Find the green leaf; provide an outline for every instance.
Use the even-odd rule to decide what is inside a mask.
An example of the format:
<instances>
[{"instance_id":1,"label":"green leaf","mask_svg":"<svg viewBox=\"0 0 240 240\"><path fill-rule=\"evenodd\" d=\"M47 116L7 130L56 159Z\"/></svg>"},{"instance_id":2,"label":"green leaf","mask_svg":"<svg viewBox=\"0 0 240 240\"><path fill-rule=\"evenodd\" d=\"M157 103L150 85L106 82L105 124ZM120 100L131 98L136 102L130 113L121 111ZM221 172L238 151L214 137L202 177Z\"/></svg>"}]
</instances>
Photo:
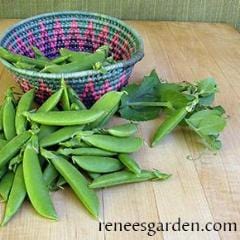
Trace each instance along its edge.
<instances>
[{"instance_id":1,"label":"green leaf","mask_svg":"<svg viewBox=\"0 0 240 240\"><path fill-rule=\"evenodd\" d=\"M212 78L208 78L206 79L200 80L197 84L198 91L200 96L201 96L205 97L216 93L217 89L216 81Z\"/></svg>"},{"instance_id":2,"label":"green leaf","mask_svg":"<svg viewBox=\"0 0 240 240\"><path fill-rule=\"evenodd\" d=\"M200 97L199 100L199 104L203 106L210 106L213 102L215 98L215 94L212 94L204 97Z\"/></svg>"}]
</instances>

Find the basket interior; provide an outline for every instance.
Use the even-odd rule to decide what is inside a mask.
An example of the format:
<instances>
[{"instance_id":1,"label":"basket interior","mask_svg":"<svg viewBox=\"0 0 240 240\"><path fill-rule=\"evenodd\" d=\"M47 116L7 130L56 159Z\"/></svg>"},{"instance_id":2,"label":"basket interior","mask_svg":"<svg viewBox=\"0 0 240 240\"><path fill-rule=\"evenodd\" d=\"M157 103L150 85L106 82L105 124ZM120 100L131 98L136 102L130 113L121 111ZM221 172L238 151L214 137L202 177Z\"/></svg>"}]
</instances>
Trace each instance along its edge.
<instances>
[{"instance_id":1,"label":"basket interior","mask_svg":"<svg viewBox=\"0 0 240 240\"><path fill-rule=\"evenodd\" d=\"M113 18L96 14L78 13L63 13L59 14L51 14L30 19L31 20L24 21L11 29L1 41L1 45L7 48L12 52L31 57L34 57L34 53L31 48L31 46L36 46L49 58L53 58L57 56L60 48L66 48L77 51L83 51L92 52L102 45L107 44L110 46L110 50L115 60L127 60L131 58L134 53L136 53L139 47L139 42L135 34L124 24Z\"/></svg>"}]
</instances>

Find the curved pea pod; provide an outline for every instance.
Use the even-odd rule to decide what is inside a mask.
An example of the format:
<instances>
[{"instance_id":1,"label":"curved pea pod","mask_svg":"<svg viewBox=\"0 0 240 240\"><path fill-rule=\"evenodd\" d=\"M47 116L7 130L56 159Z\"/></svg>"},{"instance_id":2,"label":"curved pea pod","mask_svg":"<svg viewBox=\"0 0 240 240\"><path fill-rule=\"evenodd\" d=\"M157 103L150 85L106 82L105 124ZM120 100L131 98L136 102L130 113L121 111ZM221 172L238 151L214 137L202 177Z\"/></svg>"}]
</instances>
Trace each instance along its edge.
<instances>
[{"instance_id":1,"label":"curved pea pod","mask_svg":"<svg viewBox=\"0 0 240 240\"><path fill-rule=\"evenodd\" d=\"M13 90L9 89L4 103L3 110L3 129L5 137L8 140L10 140L16 136L15 122L15 118L16 114L15 107L13 102L12 91Z\"/></svg>"},{"instance_id":2,"label":"curved pea pod","mask_svg":"<svg viewBox=\"0 0 240 240\"><path fill-rule=\"evenodd\" d=\"M128 137L136 133L138 129L137 130L137 125L132 123L128 123L126 124L118 125L108 129L106 129L106 132L113 136L120 137Z\"/></svg>"},{"instance_id":3,"label":"curved pea pod","mask_svg":"<svg viewBox=\"0 0 240 240\"><path fill-rule=\"evenodd\" d=\"M123 168L123 164L117 159L109 157L95 156L73 156L72 158L74 163L75 163L81 168L87 171L97 173L105 173L114 172L119 170Z\"/></svg>"},{"instance_id":4,"label":"curved pea pod","mask_svg":"<svg viewBox=\"0 0 240 240\"><path fill-rule=\"evenodd\" d=\"M2 139L0 139L0 151L7 143L7 141Z\"/></svg>"},{"instance_id":5,"label":"curved pea pod","mask_svg":"<svg viewBox=\"0 0 240 240\"><path fill-rule=\"evenodd\" d=\"M99 201L97 195L93 190L88 187L89 183L81 173L69 162L63 158L52 153L48 151L42 149L41 152L46 158L50 159L50 160L57 170L64 178L73 190L79 199L90 213L95 217L97 217L99 212Z\"/></svg>"},{"instance_id":6,"label":"curved pea pod","mask_svg":"<svg viewBox=\"0 0 240 240\"><path fill-rule=\"evenodd\" d=\"M2 201L6 201L7 200L12 186L14 175L14 173L12 172L7 172L9 173L5 174L3 178L1 179L0 184L0 195L2 199Z\"/></svg>"},{"instance_id":7,"label":"curved pea pod","mask_svg":"<svg viewBox=\"0 0 240 240\"><path fill-rule=\"evenodd\" d=\"M46 185L48 188L49 189L53 183L57 178L59 175L55 167L50 163L49 162L43 173L43 178L46 184Z\"/></svg>"},{"instance_id":8,"label":"curved pea pod","mask_svg":"<svg viewBox=\"0 0 240 240\"><path fill-rule=\"evenodd\" d=\"M71 103L73 104L71 105L76 104L78 106L78 110L82 110L86 109L85 105L80 101L79 97L75 91L69 86L67 86L68 95Z\"/></svg>"},{"instance_id":9,"label":"curved pea pod","mask_svg":"<svg viewBox=\"0 0 240 240\"><path fill-rule=\"evenodd\" d=\"M113 156L117 154L113 152L111 152L97 148L91 147L82 147L80 148L74 148L76 149L68 148L60 149L59 148L58 153L66 156L72 155L83 156Z\"/></svg>"},{"instance_id":10,"label":"curved pea pod","mask_svg":"<svg viewBox=\"0 0 240 240\"><path fill-rule=\"evenodd\" d=\"M59 102L62 96L63 90L63 88L61 88L53 94L41 105L37 111L38 113L43 112L48 112L55 108Z\"/></svg>"},{"instance_id":11,"label":"curved pea pod","mask_svg":"<svg viewBox=\"0 0 240 240\"><path fill-rule=\"evenodd\" d=\"M61 101L62 107L64 111L68 111L71 110L69 96L68 97L68 92L66 84L63 78L61 81L61 86L63 89L62 98L61 96Z\"/></svg>"},{"instance_id":12,"label":"curved pea pod","mask_svg":"<svg viewBox=\"0 0 240 240\"><path fill-rule=\"evenodd\" d=\"M14 177L12 186L8 199L5 210L4 217L2 221L1 226L5 225L17 212L20 208L23 203L26 196L26 191L23 173L23 169L22 164L20 164L17 169Z\"/></svg>"},{"instance_id":13,"label":"curved pea pod","mask_svg":"<svg viewBox=\"0 0 240 240\"><path fill-rule=\"evenodd\" d=\"M0 151L0 168L4 167L20 150L25 143L29 140L32 134L30 132L26 131L19 135L18 135L15 137L4 146Z\"/></svg>"},{"instance_id":14,"label":"curved pea pod","mask_svg":"<svg viewBox=\"0 0 240 240\"><path fill-rule=\"evenodd\" d=\"M39 129L38 136L39 141L40 141L44 138L50 135L55 132L60 128L56 126L41 125Z\"/></svg>"},{"instance_id":15,"label":"curved pea pod","mask_svg":"<svg viewBox=\"0 0 240 240\"><path fill-rule=\"evenodd\" d=\"M57 215L52 202L45 182L43 176L41 169L37 151L38 147L37 144L37 140L35 135L33 135L32 139L27 145L24 152L23 161L23 171L25 183L26 188L28 196L35 210L42 216L53 220L57 220Z\"/></svg>"},{"instance_id":16,"label":"curved pea pod","mask_svg":"<svg viewBox=\"0 0 240 240\"><path fill-rule=\"evenodd\" d=\"M32 64L26 63L19 61L15 63L14 62L14 66L20 69L31 70L36 70L36 66Z\"/></svg>"},{"instance_id":17,"label":"curved pea pod","mask_svg":"<svg viewBox=\"0 0 240 240\"><path fill-rule=\"evenodd\" d=\"M141 138L135 137L120 138L112 136L96 134L97 135L86 136L82 136L82 140L89 144L94 146L98 148L113 152L122 153L129 153L138 151L142 146L143 145L143 141Z\"/></svg>"},{"instance_id":18,"label":"curved pea pod","mask_svg":"<svg viewBox=\"0 0 240 240\"><path fill-rule=\"evenodd\" d=\"M41 139L40 144L41 147L45 147L54 145L59 143L59 142L67 140L72 137L78 132L82 130L83 126L72 126L68 127L64 127Z\"/></svg>"},{"instance_id":19,"label":"curved pea pod","mask_svg":"<svg viewBox=\"0 0 240 240\"><path fill-rule=\"evenodd\" d=\"M93 110L101 110L105 112L105 114L100 118L88 126L88 129L96 128L97 127L101 127L107 123L112 117L116 112L118 109L118 108L123 92L111 91L102 96L91 108Z\"/></svg>"},{"instance_id":20,"label":"curved pea pod","mask_svg":"<svg viewBox=\"0 0 240 240\"><path fill-rule=\"evenodd\" d=\"M0 109L0 131L4 130L3 129L3 106L1 106Z\"/></svg>"},{"instance_id":21,"label":"curved pea pod","mask_svg":"<svg viewBox=\"0 0 240 240\"><path fill-rule=\"evenodd\" d=\"M64 126L81 125L93 122L100 118L102 116L103 116L104 112L99 110L82 110L80 111L54 111L48 112L48 114L40 112L41 113L32 113L26 112L25 114L27 118L34 122L45 125L58 126Z\"/></svg>"},{"instance_id":22,"label":"curved pea pod","mask_svg":"<svg viewBox=\"0 0 240 240\"><path fill-rule=\"evenodd\" d=\"M129 171L124 170L117 172L103 175L93 180L93 182L88 186L91 188L97 188L110 187L118 185L125 184L141 182L152 180L165 180L169 178L171 176L168 174L162 173L157 170L151 171L146 170L142 170L140 174L135 174Z\"/></svg>"},{"instance_id":23,"label":"curved pea pod","mask_svg":"<svg viewBox=\"0 0 240 240\"><path fill-rule=\"evenodd\" d=\"M186 107L185 107L176 111L176 113L167 118L159 127L154 135L151 145L151 147L153 147L158 143L167 135L184 119L188 112L186 109Z\"/></svg>"},{"instance_id":24,"label":"curved pea pod","mask_svg":"<svg viewBox=\"0 0 240 240\"><path fill-rule=\"evenodd\" d=\"M23 116L22 113L29 110L31 107L32 106L35 94L35 90L33 89L31 89L31 90L27 92L21 97L17 107L16 114L15 122L16 132L18 135L25 131L26 131L27 121L26 117Z\"/></svg>"},{"instance_id":25,"label":"curved pea pod","mask_svg":"<svg viewBox=\"0 0 240 240\"><path fill-rule=\"evenodd\" d=\"M136 174L140 174L141 172L141 170L139 166L136 161L127 154L119 154L119 159L122 163L124 165L128 168L128 170Z\"/></svg>"}]
</instances>

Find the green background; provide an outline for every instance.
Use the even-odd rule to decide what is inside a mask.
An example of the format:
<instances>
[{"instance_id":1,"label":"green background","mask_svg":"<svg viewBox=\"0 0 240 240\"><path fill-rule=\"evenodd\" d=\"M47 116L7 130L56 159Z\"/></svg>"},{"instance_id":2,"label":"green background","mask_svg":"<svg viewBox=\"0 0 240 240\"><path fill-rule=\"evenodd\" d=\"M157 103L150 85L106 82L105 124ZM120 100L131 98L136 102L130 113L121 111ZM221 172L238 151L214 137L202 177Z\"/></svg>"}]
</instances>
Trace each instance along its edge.
<instances>
[{"instance_id":1,"label":"green background","mask_svg":"<svg viewBox=\"0 0 240 240\"><path fill-rule=\"evenodd\" d=\"M214 22L220 22L229 23L240 29L240 0L0 0L0 18L24 18L46 12L69 10L84 10L103 13L123 19L159 20L193 21Z\"/></svg>"}]
</instances>

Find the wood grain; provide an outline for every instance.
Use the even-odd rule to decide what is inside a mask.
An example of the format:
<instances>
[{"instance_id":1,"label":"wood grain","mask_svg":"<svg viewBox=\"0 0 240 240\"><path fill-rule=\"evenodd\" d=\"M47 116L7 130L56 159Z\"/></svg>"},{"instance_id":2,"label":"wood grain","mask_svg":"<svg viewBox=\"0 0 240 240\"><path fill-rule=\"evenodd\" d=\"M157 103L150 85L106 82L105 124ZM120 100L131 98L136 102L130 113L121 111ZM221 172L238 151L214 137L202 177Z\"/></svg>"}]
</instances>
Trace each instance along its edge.
<instances>
[{"instance_id":1,"label":"wood grain","mask_svg":"<svg viewBox=\"0 0 240 240\"><path fill-rule=\"evenodd\" d=\"M229 116L227 128L222 135L223 147L216 155L209 153L202 154L203 149L191 133L178 129L164 139L160 145L153 149L148 147L149 140L162 119L140 123L139 134L145 139L146 143L142 150L135 155L143 168L157 168L173 174L172 178L164 182L150 182L117 187L106 189L99 193L102 205L100 220L107 222L176 222L179 216L183 221L194 222L199 222L204 225L208 222L235 222L240 226L240 165L239 161L240 153L240 136L238 132L240 125L240 95L238 89L240 85L240 70L239 66L240 58L240 34L228 25L220 24L127 21L130 25L137 29L144 38L145 48L145 58L136 66L130 82L138 82L155 67L161 77L170 81L192 81L212 76L217 80L220 89L215 104L223 104ZM53 239L63 240L68 239L126 240L139 239L150 239L145 232L98 232L98 222L92 219L87 213L70 190L70 188L53 194L54 201L59 217L59 222L52 222L39 217L28 203L25 203L23 208L9 224L0 230L0 239L8 240ZM160 232L150 238L156 240L173 240L177 239L190 240L210 240L227 239L236 240L240 239L240 232L183 232L166 231ZM13 85L17 87L11 75L0 64L0 101L6 88ZM13 23L18 20L2 20L0 24L0 32ZM197 160L187 160L188 155L194 156ZM121 121L115 118L112 124ZM1 214L4 208L1 203ZM202 158L197 158L200 154Z\"/></svg>"}]
</instances>

